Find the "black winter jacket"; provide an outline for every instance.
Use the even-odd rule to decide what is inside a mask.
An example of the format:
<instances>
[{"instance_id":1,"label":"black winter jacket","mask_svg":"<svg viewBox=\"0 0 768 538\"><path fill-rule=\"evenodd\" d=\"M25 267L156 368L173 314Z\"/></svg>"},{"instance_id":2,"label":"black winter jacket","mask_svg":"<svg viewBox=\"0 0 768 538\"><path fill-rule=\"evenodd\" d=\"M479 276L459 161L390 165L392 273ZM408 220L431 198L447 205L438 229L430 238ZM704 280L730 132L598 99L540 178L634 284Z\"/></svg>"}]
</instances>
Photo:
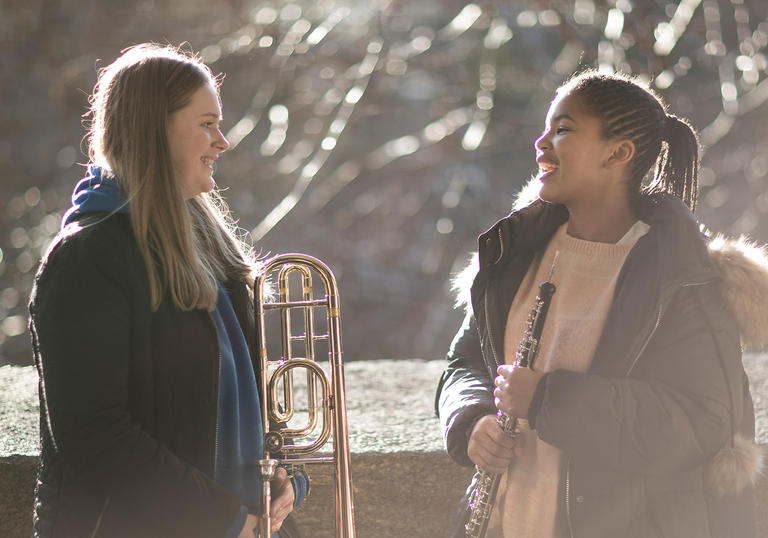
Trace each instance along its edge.
<instances>
[{"instance_id":1,"label":"black winter jacket","mask_svg":"<svg viewBox=\"0 0 768 538\"><path fill-rule=\"evenodd\" d=\"M64 228L40 264L30 302L30 329L32 333L35 363L40 375L41 426L41 459L35 496L34 537L222 537L232 525L240 507L239 500L214 481L220 355L216 330L209 313L204 310L178 311L168 297L152 313L146 272L126 214L93 214ZM252 308L245 282L228 283L227 288L247 340L253 336Z\"/></svg>"},{"instance_id":2,"label":"black winter jacket","mask_svg":"<svg viewBox=\"0 0 768 538\"><path fill-rule=\"evenodd\" d=\"M654 537L677 538L751 537L755 536L753 483L761 460L754 440L754 416L746 376L742 368L738 322L723 300L723 268L715 261L693 216L677 198L645 199L640 217L652 227L630 252L620 273L611 309L588 373L557 370L544 376L529 417L540 439L565 451L565 466L560 506L572 538ZM479 416L495 412L492 393L495 359L504 364L502 337L509 307L534 255L545 248L556 229L568 219L566 208L538 201L500 221L480 237L479 265L471 287L471 304L467 316L448 353L448 366L440 381L436 402L450 456L461 465L470 465L466 446L469 430ZM755 269L765 283L766 268Z\"/></svg>"}]
</instances>

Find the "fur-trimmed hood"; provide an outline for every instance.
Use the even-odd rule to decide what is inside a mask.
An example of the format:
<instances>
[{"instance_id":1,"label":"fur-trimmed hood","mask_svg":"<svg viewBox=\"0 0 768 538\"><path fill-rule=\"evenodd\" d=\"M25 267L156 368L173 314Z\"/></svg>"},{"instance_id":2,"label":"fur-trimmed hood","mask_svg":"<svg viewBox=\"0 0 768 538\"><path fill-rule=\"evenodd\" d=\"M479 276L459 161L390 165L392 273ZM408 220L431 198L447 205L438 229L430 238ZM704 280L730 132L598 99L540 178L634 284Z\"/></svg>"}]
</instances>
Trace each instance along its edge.
<instances>
[{"instance_id":1,"label":"fur-trimmed hood","mask_svg":"<svg viewBox=\"0 0 768 538\"><path fill-rule=\"evenodd\" d=\"M736 317L740 328L742 344L745 351L758 351L768 349L768 258L764 247L760 246L744 237L733 240L719 234L708 242L709 255L722 276L722 291L725 301Z\"/></svg>"}]
</instances>

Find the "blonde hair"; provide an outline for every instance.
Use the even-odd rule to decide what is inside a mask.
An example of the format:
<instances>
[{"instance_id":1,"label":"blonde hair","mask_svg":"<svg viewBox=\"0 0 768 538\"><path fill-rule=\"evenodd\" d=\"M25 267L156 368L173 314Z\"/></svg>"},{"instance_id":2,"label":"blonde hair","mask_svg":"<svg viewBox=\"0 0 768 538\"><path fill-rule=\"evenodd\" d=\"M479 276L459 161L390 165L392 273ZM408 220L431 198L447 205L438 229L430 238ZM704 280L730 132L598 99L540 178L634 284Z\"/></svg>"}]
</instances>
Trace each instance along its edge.
<instances>
[{"instance_id":1,"label":"blonde hair","mask_svg":"<svg viewBox=\"0 0 768 538\"><path fill-rule=\"evenodd\" d=\"M167 125L170 114L186 106L197 89L208 83L218 92L220 81L199 58L177 47L143 44L128 48L111 64L101 70L91 98L90 127L87 136L90 160L114 173L129 199L131 223L148 276L152 309L157 310L166 292L179 310L214 309L218 294L216 280L244 279L252 284L254 263L250 248L238 237L225 202L216 192L201 194L185 201L180 187L174 177L167 134Z\"/></svg>"}]
</instances>

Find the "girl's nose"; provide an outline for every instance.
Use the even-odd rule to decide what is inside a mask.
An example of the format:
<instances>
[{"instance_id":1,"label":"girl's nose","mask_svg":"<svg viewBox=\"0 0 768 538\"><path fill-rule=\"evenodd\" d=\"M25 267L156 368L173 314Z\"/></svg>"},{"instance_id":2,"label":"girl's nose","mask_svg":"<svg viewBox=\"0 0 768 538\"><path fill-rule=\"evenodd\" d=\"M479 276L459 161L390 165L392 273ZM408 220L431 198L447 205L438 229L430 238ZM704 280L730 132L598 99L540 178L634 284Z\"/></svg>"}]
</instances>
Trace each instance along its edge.
<instances>
[{"instance_id":1,"label":"girl's nose","mask_svg":"<svg viewBox=\"0 0 768 538\"><path fill-rule=\"evenodd\" d=\"M549 148L548 131L545 131L540 137L535 140L534 144L534 148L539 151L543 151L544 149Z\"/></svg>"}]
</instances>

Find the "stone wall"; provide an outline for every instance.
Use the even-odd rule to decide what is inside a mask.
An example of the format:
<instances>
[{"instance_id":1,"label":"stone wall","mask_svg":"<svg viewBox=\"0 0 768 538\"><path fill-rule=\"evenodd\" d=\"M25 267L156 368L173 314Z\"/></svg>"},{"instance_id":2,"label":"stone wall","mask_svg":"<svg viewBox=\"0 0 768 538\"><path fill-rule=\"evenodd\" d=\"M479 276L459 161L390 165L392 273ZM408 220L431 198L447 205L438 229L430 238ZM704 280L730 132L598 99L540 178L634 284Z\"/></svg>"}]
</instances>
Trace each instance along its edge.
<instances>
[{"instance_id":1,"label":"stone wall","mask_svg":"<svg viewBox=\"0 0 768 538\"><path fill-rule=\"evenodd\" d=\"M458 467L445 455L433 409L434 388L445 362L412 360L403 361L379 360L346 364L349 423L357 535L361 538L411 537L426 538L447 536L456 505L470 478L471 470ZM0 367L0 484L0 536L7 538L28 537L37 448L36 376L32 367ZM311 467L312 491L307 501L297 512L297 520L308 538L334 537L332 473L330 464ZM765 398L768 376L763 371L768 360L757 356L745 358L755 397L758 421L758 441L765 446L768 435ZM765 478L759 484L758 511L762 536L768 536L768 483Z\"/></svg>"}]
</instances>

